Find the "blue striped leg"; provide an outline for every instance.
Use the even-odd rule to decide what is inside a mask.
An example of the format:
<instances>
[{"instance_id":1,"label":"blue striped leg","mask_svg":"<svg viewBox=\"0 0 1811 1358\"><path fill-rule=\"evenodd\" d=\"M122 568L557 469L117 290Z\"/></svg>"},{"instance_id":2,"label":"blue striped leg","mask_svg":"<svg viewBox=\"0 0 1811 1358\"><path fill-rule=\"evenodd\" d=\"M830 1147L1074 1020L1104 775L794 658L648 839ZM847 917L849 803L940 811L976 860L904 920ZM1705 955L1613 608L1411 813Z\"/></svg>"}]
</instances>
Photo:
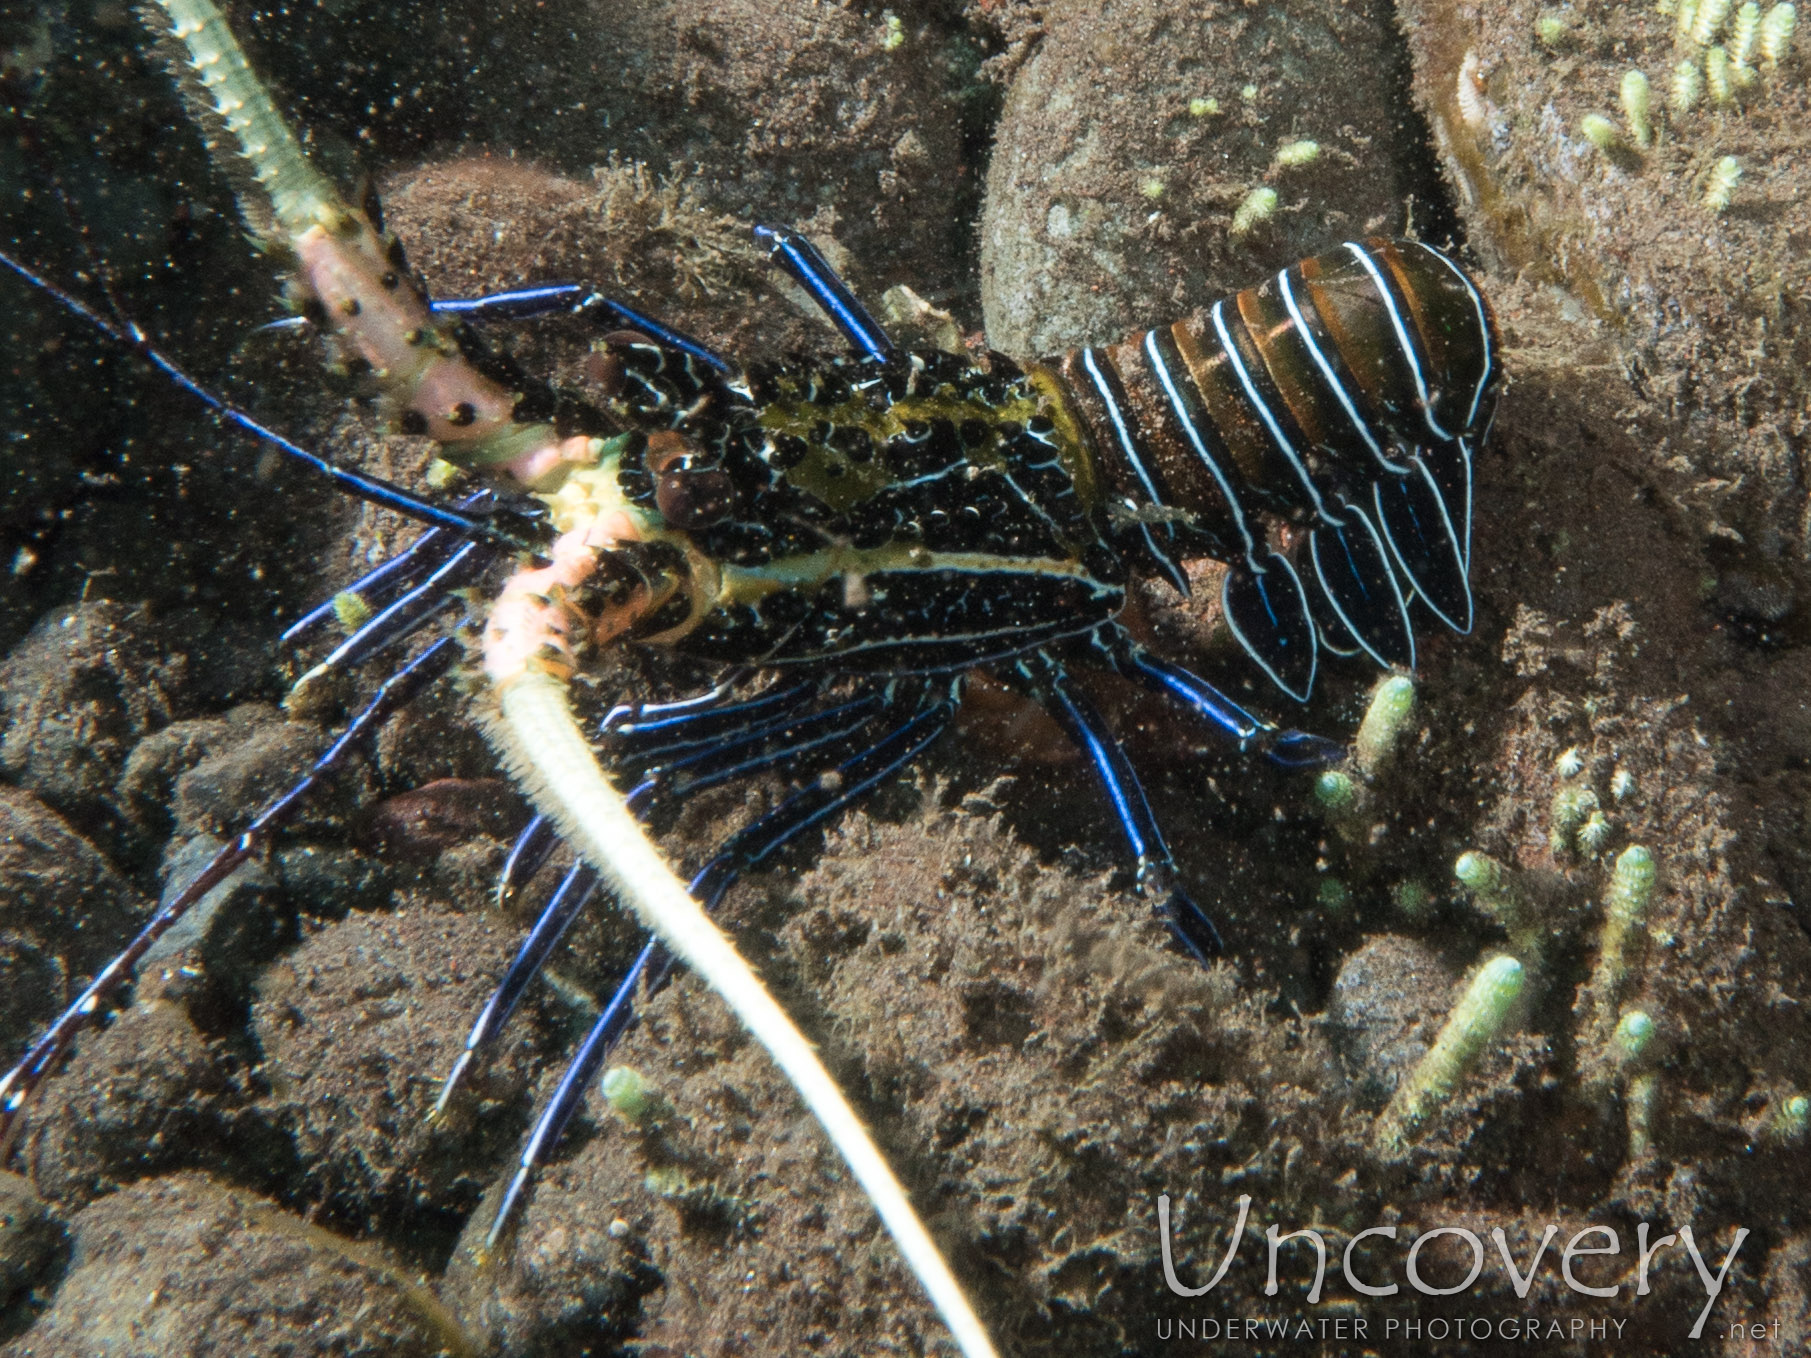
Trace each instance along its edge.
<instances>
[{"instance_id":1,"label":"blue striped leg","mask_svg":"<svg viewBox=\"0 0 1811 1358\"><path fill-rule=\"evenodd\" d=\"M520 287L474 298L432 300L429 307L436 313L481 323L520 321L558 315L577 317L600 329L606 327L637 332L676 352L687 354L726 376L734 372L734 366L692 336L580 284L558 282ZM257 328L261 331L276 331L302 328L310 324L305 316L284 317Z\"/></svg>"},{"instance_id":2,"label":"blue striped leg","mask_svg":"<svg viewBox=\"0 0 1811 1358\"><path fill-rule=\"evenodd\" d=\"M470 1066L496 1042L518 1007L531 981L538 976L569 928L594 894L599 879L594 869L580 861L568 871L522 944L469 1034L463 1050L444 1083L430 1118L441 1116Z\"/></svg>"},{"instance_id":3,"label":"blue striped leg","mask_svg":"<svg viewBox=\"0 0 1811 1358\"><path fill-rule=\"evenodd\" d=\"M599 329L627 330L645 335L661 346L701 362L721 376L729 376L736 371L735 366L700 341L678 329L596 292L588 292L571 307L572 313Z\"/></svg>"},{"instance_id":4,"label":"blue striped leg","mask_svg":"<svg viewBox=\"0 0 1811 1358\"><path fill-rule=\"evenodd\" d=\"M742 731L645 767L640 781L629 794L629 804L640 814L651 815L660 802L674 802L701 791L778 766L784 771L809 764L820 766L841 757L843 746L861 739L867 727L888 710L884 694L877 688L830 707L799 716L787 715L752 724Z\"/></svg>"},{"instance_id":5,"label":"blue striped leg","mask_svg":"<svg viewBox=\"0 0 1811 1358\"><path fill-rule=\"evenodd\" d=\"M736 879L801 834L860 798L918 758L949 728L959 703L959 688L953 683L947 690L926 686L906 695L889 685L887 716L906 715L880 739L834 768L835 778L819 778L724 843L692 880L691 893L712 909ZM534 1127L502 1199L486 1241L492 1250L509 1224L534 1173L561 1136L605 1059L633 1020L636 992L645 984L651 991L668 977L675 962L657 940L650 940L640 952L569 1064L553 1096Z\"/></svg>"},{"instance_id":6,"label":"blue striped leg","mask_svg":"<svg viewBox=\"0 0 1811 1358\"><path fill-rule=\"evenodd\" d=\"M557 830L548 818L537 812L524 827L512 845L499 876L496 888L495 905L498 910L506 910L525 885L538 873L561 843Z\"/></svg>"},{"instance_id":7,"label":"blue striped leg","mask_svg":"<svg viewBox=\"0 0 1811 1358\"><path fill-rule=\"evenodd\" d=\"M1280 729L1252 715L1210 683L1187 669L1153 655L1120 628L1103 629L1100 639L1113 667L1120 673L1141 682L1185 706L1232 738L1240 751L1258 751L1280 766L1292 768L1322 767L1341 761L1347 754L1344 744L1295 729Z\"/></svg>"},{"instance_id":8,"label":"blue striped leg","mask_svg":"<svg viewBox=\"0 0 1811 1358\"><path fill-rule=\"evenodd\" d=\"M0 1082L0 1163L4 1163L19 1125L19 1114L38 1083L93 1017L130 981L140 960L191 908L250 858L264 851L274 835L304 807L319 787L328 782L350 755L402 707L449 670L462 653L458 641L443 637L386 680L366 707L351 721L341 735L296 784L267 805L238 836L225 845L182 890L164 904L125 949L99 972L74 1003L32 1045L21 1060Z\"/></svg>"},{"instance_id":9,"label":"blue striped leg","mask_svg":"<svg viewBox=\"0 0 1811 1358\"><path fill-rule=\"evenodd\" d=\"M339 617L338 602L344 595L356 596L373 614L388 606L399 594L419 583L424 576L441 567L464 539L441 528L429 528L400 551L292 623L278 638L283 645L295 645L318 627ZM464 511L484 508L493 498L492 492L484 489L457 502L454 508Z\"/></svg>"},{"instance_id":10,"label":"blue striped leg","mask_svg":"<svg viewBox=\"0 0 1811 1358\"><path fill-rule=\"evenodd\" d=\"M329 674L359 665L410 637L448 610L462 605L458 591L470 584L498 558L491 544L469 541L458 544L438 568L363 624L296 683L297 691Z\"/></svg>"},{"instance_id":11,"label":"blue striped leg","mask_svg":"<svg viewBox=\"0 0 1811 1358\"><path fill-rule=\"evenodd\" d=\"M510 289L473 298L430 300L429 307L435 313L478 322L501 322L526 320L575 311L589 291L580 284L555 282ZM282 317L257 327L255 333L307 329L312 323L304 315Z\"/></svg>"},{"instance_id":12,"label":"blue striped leg","mask_svg":"<svg viewBox=\"0 0 1811 1358\"><path fill-rule=\"evenodd\" d=\"M685 783L647 779L630 798L631 808L645 821L662 805L715 785L775 769L787 774L803 763L817 767L847 755L847 745L860 743L873 723L887 711L878 692L789 724L757 723L741 734L725 733L707 749L688 757ZM432 1116L441 1115L467 1072L486 1056L517 1009L529 983L540 974L565 933L594 892L598 877L590 867L580 864L571 868L528 934L468 1036L463 1052L444 1084ZM550 827L539 831L532 823L512 850L505 874L518 858L544 860L558 842ZM516 886L534 874L525 864L513 874ZM724 712L751 707L752 703L723 706ZM692 706L697 699L664 708Z\"/></svg>"},{"instance_id":13,"label":"blue striped leg","mask_svg":"<svg viewBox=\"0 0 1811 1358\"><path fill-rule=\"evenodd\" d=\"M804 235L789 227L762 224L753 228L757 243L768 248L770 260L805 289L814 302L851 345L867 359L884 361L897 353L896 346L877 321L858 300L819 251Z\"/></svg>"},{"instance_id":14,"label":"blue striped leg","mask_svg":"<svg viewBox=\"0 0 1811 1358\"><path fill-rule=\"evenodd\" d=\"M1029 693L1061 724L1070 738L1091 762L1133 853L1140 892L1156 903L1159 912L1183 947L1204 964L1225 950L1215 923L1178 884L1175 865L1132 764L1092 701L1074 686L1061 661L1040 650L1022 659L1014 669Z\"/></svg>"},{"instance_id":15,"label":"blue striped leg","mask_svg":"<svg viewBox=\"0 0 1811 1358\"><path fill-rule=\"evenodd\" d=\"M822 691L824 681L813 679L776 685L754 696L734 702L722 702L723 686L699 698L677 703L614 708L604 719L599 733L611 738L614 750L626 758L644 762L714 744L719 738L745 729L749 723L798 711Z\"/></svg>"}]
</instances>

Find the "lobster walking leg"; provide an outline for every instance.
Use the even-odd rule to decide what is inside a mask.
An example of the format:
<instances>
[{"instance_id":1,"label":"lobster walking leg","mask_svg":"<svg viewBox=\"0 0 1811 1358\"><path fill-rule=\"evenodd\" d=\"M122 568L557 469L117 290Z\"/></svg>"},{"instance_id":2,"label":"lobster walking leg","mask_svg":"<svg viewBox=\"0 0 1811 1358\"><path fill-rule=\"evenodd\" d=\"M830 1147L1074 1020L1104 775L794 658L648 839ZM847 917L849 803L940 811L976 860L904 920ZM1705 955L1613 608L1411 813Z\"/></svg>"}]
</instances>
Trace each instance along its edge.
<instances>
[{"instance_id":1,"label":"lobster walking leg","mask_svg":"<svg viewBox=\"0 0 1811 1358\"><path fill-rule=\"evenodd\" d=\"M440 569L466 540L444 528L428 528L407 546L291 624L278 638L283 645L295 645L323 624L340 616L342 598L353 596L373 615L385 608L402 593L415 587L424 577ZM460 500L453 508L463 511L480 509L494 498L488 489Z\"/></svg>"},{"instance_id":2,"label":"lobster walking leg","mask_svg":"<svg viewBox=\"0 0 1811 1358\"><path fill-rule=\"evenodd\" d=\"M132 978L140 959L199 901L269 843L273 835L308 803L314 792L335 774L347 757L395 713L451 668L459 654L458 642L443 637L385 681L373 699L299 782L272 802L239 835L220 850L188 885L164 904L119 955L97 974L78 998L28 1050L22 1059L0 1082L0 1164L9 1152L20 1125L20 1114L34 1089L79 1033Z\"/></svg>"},{"instance_id":3,"label":"lobster walking leg","mask_svg":"<svg viewBox=\"0 0 1811 1358\"><path fill-rule=\"evenodd\" d=\"M898 704L889 704L882 693L876 692L794 722L756 723L741 733L721 736L686 758L684 783L646 778L630 796L630 804L644 820L662 805L714 786L773 770L794 776L802 767L820 769L846 759L853 763L867 759L875 744L871 729L897 713ZM546 964L558 942L596 886L596 874L582 865L570 870L528 935L467 1039L465 1051L443 1087L435 1112L442 1112L460 1080L498 1038L528 985ZM780 836L767 851L791 838L813 821L800 818L796 806L790 802L750 828L757 844ZM726 710L755 707L751 703L730 705ZM836 782L842 781L845 769L838 767Z\"/></svg>"},{"instance_id":4,"label":"lobster walking leg","mask_svg":"<svg viewBox=\"0 0 1811 1358\"><path fill-rule=\"evenodd\" d=\"M521 945L467 1037L463 1051L444 1082L430 1118L441 1116L468 1071L496 1041L519 1005L530 983L537 977L575 919L593 897L599 880L596 870L580 861L569 869Z\"/></svg>"},{"instance_id":5,"label":"lobster walking leg","mask_svg":"<svg viewBox=\"0 0 1811 1358\"><path fill-rule=\"evenodd\" d=\"M518 835L507 855L496 884L495 901L499 909L506 907L545 864L561 843L558 832L547 816L536 813Z\"/></svg>"},{"instance_id":6,"label":"lobster walking leg","mask_svg":"<svg viewBox=\"0 0 1811 1358\"><path fill-rule=\"evenodd\" d=\"M1182 704L1232 737L1240 751L1257 751L1282 767L1317 767L1338 762L1345 757L1346 749L1340 742L1299 730L1278 728L1255 717L1206 680L1183 667L1151 654L1120 628L1103 629L1100 639L1113 669Z\"/></svg>"},{"instance_id":7,"label":"lobster walking leg","mask_svg":"<svg viewBox=\"0 0 1811 1358\"><path fill-rule=\"evenodd\" d=\"M364 663L420 631L442 613L459 606L458 590L473 582L495 559L495 553L486 543L466 542L456 547L447 558L427 579L410 589L361 626L296 683L294 692L300 693L329 674Z\"/></svg>"},{"instance_id":8,"label":"lobster walking leg","mask_svg":"<svg viewBox=\"0 0 1811 1358\"><path fill-rule=\"evenodd\" d=\"M734 881L811 827L867 795L877 785L917 760L948 728L955 715L957 696L927 688L912 700L894 699L887 715L909 714L886 734L834 768L834 778L820 778L726 841L690 882L690 892L713 909ZM631 965L570 1062L554 1094L531 1131L487 1237L487 1247L493 1249L510 1222L536 1170L559 1139L599 1069L633 1020L636 991L661 985L676 961L658 939L650 939Z\"/></svg>"},{"instance_id":9,"label":"lobster walking leg","mask_svg":"<svg viewBox=\"0 0 1811 1358\"><path fill-rule=\"evenodd\" d=\"M1062 662L1042 650L1020 661L1014 669L1029 693L1048 710L1091 763L1131 849L1141 892L1157 902L1157 907L1179 942L1203 964L1225 951L1219 930L1203 909L1178 885L1175 865L1132 764L1092 701L1074 686Z\"/></svg>"},{"instance_id":10,"label":"lobster walking leg","mask_svg":"<svg viewBox=\"0 0 1811 1358\"><path fill-rule=\"evenodd\" d=\"M757 242L769 248L770 259L802 287L848 341L864 358L882 362L897 353L896 346L813 244L801 233L786 226L756 225L754 232Z\"/></svg>"}]
</instances>

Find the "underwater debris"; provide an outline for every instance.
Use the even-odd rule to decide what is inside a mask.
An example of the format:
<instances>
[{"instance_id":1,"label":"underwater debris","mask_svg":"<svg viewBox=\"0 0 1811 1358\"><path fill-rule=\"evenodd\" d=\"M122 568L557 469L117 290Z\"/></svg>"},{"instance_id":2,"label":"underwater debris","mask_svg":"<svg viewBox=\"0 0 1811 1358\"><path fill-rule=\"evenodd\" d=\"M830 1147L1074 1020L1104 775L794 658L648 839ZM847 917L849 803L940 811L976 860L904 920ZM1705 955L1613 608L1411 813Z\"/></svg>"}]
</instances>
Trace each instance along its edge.
<instances>
[{"instance_id":1,"label":"underwater debris","mask_svg":"<svg viewBox=\"0 0 1811 1358\"><path fill-rule=\"evenodd\" d=\"M1504 1031L1522 993L1525 975L1524 965L1509 955L1497 955L1485 963L1474 975L1465 992L1450 1013L1435 1042L1391 1099L1377 1125L1377 1145L1386 1151L1400 1148L1449 1100L1461 1082Z\"/></svg>"}]
</instances>

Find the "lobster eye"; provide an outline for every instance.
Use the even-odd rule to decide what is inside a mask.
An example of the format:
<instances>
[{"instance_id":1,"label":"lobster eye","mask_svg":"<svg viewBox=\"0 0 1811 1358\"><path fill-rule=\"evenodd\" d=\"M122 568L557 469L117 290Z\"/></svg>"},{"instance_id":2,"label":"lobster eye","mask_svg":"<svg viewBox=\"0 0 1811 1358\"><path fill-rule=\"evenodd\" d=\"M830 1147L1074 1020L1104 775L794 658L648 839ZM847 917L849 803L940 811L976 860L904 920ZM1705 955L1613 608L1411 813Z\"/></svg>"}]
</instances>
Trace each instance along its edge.
<instances>
[{"instance_id":1,"label":"lobster eye","mask_svg":"<svg viewBox=\"0 0 1811 1358\"><path fill-rule=\"evenodd\" d=\"M719 467L689 467L679 463L662 472L657 479L655 494L656 506L669 525L680 530L691 530L706 527L720 520L728 514L733 504L734 488L728 473Z\"/></svg>"}]
</instances>

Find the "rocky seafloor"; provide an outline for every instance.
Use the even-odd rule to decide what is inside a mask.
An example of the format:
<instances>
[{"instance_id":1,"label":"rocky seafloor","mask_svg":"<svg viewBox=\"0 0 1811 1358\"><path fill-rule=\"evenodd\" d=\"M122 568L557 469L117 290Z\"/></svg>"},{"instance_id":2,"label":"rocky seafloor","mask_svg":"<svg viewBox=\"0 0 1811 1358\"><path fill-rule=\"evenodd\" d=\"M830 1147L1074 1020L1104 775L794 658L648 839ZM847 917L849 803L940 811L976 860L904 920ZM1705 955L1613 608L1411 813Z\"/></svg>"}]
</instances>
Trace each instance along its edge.
<instances>
[{"instance_id":1,"label":"rocky seafloor","mask_svg":"<svg viewBox=\"0 0 1811 1358\"><path fill-rule=\"evenodd\" d=\"M1740 10L1712 23L1644 4L932 3L863 8L783 0L375 5L232 11L324 165L373 176L415 263L438 293L583 277L740 355L831 348L835 338L775 285L746 239L751 220L796 222L829 247L866 298L904 283L971 333L1021 356L1172 317L1350 235L1409 232L1459 248L1497 309L1509 386L1477 479L1472 635L1423 630L1418 701L1402 747L1337 814L1299 777L1253 766L1105 684L1195 894L1226 923L1233 955L1206 971L1176 953L1120 875L1105 808L1047 729L994 705L910 781L730 895L725 919L862 1107L1007 1354L1119 1355L1206 1349L1173 1327L1208 1315L1309 1320L1312 1337L1240 1339L1251 1352L1391 1353L1413 1346L1392 1320L1542 1320L1542 1352L1678 1353L1706 1291L1676 1247L1637 1292L1635 1237L1690 1225L1714 1272L1738 1227L1749 1231L1697 1348L1728 1354L1804 1352L1811 1339L1811 1190L1802 1098L1811 1090L1811 750L1807 439L1811 432L1811 59L1740 52ZM596 1095L498 1252L481 1248L501 1181L631 932L602 908L577 932L504 1053L443 1124L424 1117L523 920L491 910L489 882L525 810L489 760L465 687L449 681L415 708L139 981L132 1004L45 1086L0 1185L0 1354L926 1354L947 1342L864 1203L797 1104L707 991L684 979L658 995L617 1056L659 1092L658 1114L631 1120ZM287 684L321 649L281 650L277 633L411 531L340 500L199 417L189 401L10 279L5 283L0 492L0 1053L17 1052L181 875L318 754L358 691L285 713ZM398 478L419 475L427 450L377 433L372 411L302 337L249 333L278 310L270 277L125 6L0 4L7 246L94 298L104 271L126 308L209 380L317 447ZM1399 1293L1360 1297L1336 1267L1313 1304L1304 1245L1267 1296L1261 1231L1317 1228L1336 1257L1367 1227L1473 1229L1492 1253L1475 1284L1443 1298L1409 1288L1401 1249L1359 1252ZM1484 960L1508 952L1524 963L1523 996L1462 1080L1409 1137L1380 1135L1381 1115ZM1150 587L1138 604L1163 648L1291 725L1350 733L1376 675L1334 665L1306 710L1282 713L1200 613ZM1244 1252L1209 1296L1185 1302L1165 1286L1155 1212L1169 1194L1182 1281L1207 1279L1242 1193L1254 1204ZM772 801L765 786L691 807L668 841L680 861ZM1612 948L1611 863L1638 844L1659 866L1646 917ZM630 652L596 682L605 696L681 692L706 676ZM540 370L582 382L584 339L539 326L506 341ZM1461 852L1487 852L1513 876L1513 911L1454 882ZM1551 1222L1562 1231L1525 1296L1497 1264L1492 1228L1524 1264ZM1605 1017L1639 1009L1655 1036L1619 1069ZM1570 1283L1557 1253L1586 1226L1615 1230L1622 1253L1571 1261ZM1445 1287L1469 1266L1449 1235L1423 1261ZM1528 1351L1525 1340L1470 1335L1441 1352ZM1231 219L1262 188L1275 208L1235 235Z\"/></svg>"}]
</instances>

